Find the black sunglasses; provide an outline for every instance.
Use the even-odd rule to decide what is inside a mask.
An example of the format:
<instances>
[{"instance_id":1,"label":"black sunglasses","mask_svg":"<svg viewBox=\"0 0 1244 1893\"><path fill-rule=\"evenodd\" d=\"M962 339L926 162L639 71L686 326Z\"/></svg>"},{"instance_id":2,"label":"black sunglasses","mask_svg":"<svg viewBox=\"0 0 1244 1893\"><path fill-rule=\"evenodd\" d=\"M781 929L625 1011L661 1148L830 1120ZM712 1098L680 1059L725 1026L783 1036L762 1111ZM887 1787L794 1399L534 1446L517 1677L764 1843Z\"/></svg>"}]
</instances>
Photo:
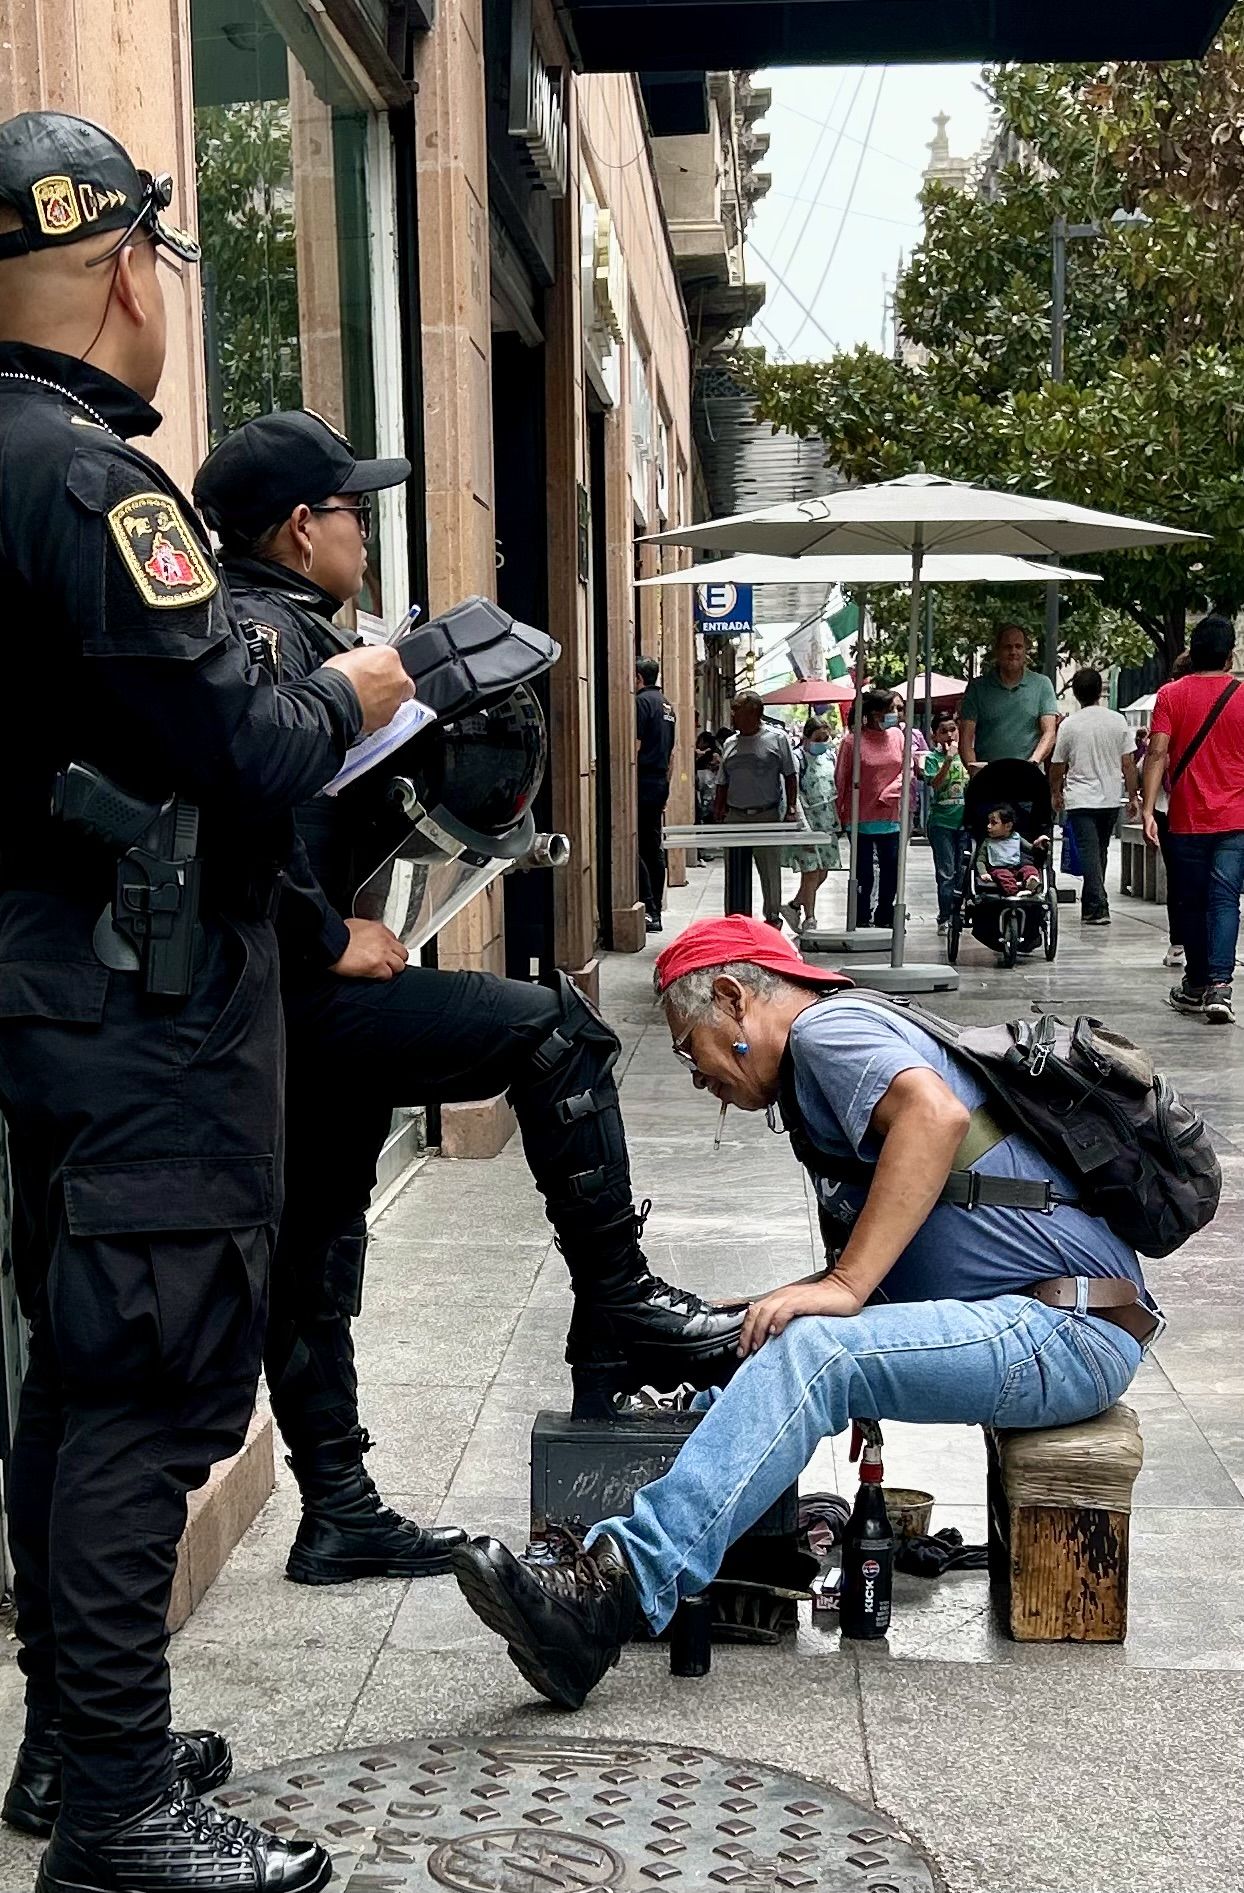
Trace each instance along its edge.
<instances>
[{"instance_id":1,"label":"black sunglasses","mask_svg":"<svg viewBox=\"0 0 1244 1893\"><path fill-rule=\"evenodd\" d=\"M96 267L115 258L140 228L156 243L166 247L184 260L197 261L201 254L199 246L188 233L161 224L159 215L171 205L174 192L174 178L169 172L155 175L141 169L138 174L142 190L141 202L129 225L108 252L92 260L90 267Z\"/></svg>"},{"instance_id":2,"label":"black sunglasses","mask_svg":"<svg viewBox=\"0 0 1244 1893\"><path fill-rule=\"evenodd\" d=\"M371 536L373 517L373 499L369 496L361 499L357 506L353 505L321 504L313 506L309 509L314 514L341 513L348 513L357 519L362 538L366 539Z\"/></svg>"}]
</instances>

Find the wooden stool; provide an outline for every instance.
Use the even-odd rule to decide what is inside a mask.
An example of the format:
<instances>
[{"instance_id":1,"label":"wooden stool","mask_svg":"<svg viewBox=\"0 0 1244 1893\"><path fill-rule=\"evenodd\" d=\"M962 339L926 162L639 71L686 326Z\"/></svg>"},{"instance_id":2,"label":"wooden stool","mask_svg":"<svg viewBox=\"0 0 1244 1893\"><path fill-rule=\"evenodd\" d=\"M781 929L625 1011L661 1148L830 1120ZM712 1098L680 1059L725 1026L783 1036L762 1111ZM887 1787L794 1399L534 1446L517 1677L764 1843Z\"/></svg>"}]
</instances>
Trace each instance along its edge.
<instances>
[{"instance_id":1,"label":"wooden stool","mask_svg":"<svg viewBox=\"0 0 1244 1893\"><path fill-rule=\"evenodd\" d=\"M1126 1636L1129 1539L1132 1488L1142 1465L1143 1449L1136 1414L1121 1403L1080 1424L1041 1430L987 1430L990 1579L1007 1631L1016 1640L1123 1642Z\"/></svg>"}]
</instances>

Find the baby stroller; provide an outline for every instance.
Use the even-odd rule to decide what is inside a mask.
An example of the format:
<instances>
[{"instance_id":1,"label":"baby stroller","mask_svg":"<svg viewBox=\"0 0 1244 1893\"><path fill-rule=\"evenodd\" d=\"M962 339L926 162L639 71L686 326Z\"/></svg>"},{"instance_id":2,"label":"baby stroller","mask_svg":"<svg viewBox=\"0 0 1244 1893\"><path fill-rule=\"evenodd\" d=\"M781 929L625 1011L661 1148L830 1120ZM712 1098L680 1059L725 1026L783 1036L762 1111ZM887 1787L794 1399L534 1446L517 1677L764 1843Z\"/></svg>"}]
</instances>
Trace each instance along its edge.
<instances>
[{"instance_id":1,"label":"baby stroller","mask_svg":"<svg viewBox=\"0 0 1244 1893\"><path fill-rule=\"evenodd\" d=\"M981 883L974 867L977 848L984 838L989 810L1007 802L1017 811L1016 832L1029 842L1051 834L1052 812L1047 777L1036 764L1019 760L998 760L974 775L966 787L962 836L963 848L948 929L947 956L951 965L957 961L961 934L965 928L981 943L1000 954L1004 966L1013 967L1019 954L1034 952L1042 945L1047 962L1055 959L1058 941L1058 902L1051 850L1037 858L1041 877L1039 895L1005 895L996 887Z\"/></svg>"}]
</instances>

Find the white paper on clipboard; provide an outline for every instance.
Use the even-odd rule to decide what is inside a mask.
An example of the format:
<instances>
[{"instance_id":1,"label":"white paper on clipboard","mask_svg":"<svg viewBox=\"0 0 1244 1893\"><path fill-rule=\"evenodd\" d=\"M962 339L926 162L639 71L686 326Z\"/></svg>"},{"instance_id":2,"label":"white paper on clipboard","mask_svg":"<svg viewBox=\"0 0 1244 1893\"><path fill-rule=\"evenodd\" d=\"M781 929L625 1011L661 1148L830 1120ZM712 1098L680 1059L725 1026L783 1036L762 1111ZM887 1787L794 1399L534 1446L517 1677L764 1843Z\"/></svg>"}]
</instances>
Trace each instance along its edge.
<instances>
[{"instance_id":1,"label":"white paper on clipboard","mask_svg":"<svg viewBox=\"0 0 1244 1893\"><path fill-rule=\"evenodd\" d=\"M321 794L335 796L348 785L375 768L420 730L437 720L435 712L414 698L401 705L392 720L381 729L361 739L351 747L341 769L322 789Z\"/></svg>"}]
</instances>

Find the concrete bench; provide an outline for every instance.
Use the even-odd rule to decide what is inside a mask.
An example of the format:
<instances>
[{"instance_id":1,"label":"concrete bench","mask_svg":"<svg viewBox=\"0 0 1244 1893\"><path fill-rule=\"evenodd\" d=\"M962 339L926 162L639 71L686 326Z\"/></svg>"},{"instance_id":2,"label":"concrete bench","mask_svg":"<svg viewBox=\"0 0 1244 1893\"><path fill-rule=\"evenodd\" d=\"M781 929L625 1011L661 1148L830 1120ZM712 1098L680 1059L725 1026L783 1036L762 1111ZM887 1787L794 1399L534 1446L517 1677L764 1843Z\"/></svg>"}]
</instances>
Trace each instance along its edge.
<instances>
[{"instance_id":1,"label":"concrete bench","mask_svg":"<svg viewBox=\"0 0 1244 1893\"><path fill-rule=\"evenodd\" d=\"M1119 829L1120 850L1119 893L1163 905L1167 897L1165 862L1160 852L1146 844L1141 825L1125 823Z\"/></svg>"},{"instance_id":2,"label":"concrete bench","mask_svg":"<svg viewBox=\"0 0 1244 1893\"><path fill-rule=\"evenodd\" d=\"M1028 1641L1124 1642L1127 1629L1129 1536L1133 1486L1142 1464L1143 1447L1136 1415L1127 1405L1117 1404L1101 1414L1077 1425L1040 1430L987 1430L990 1581L1004 1625L1012 1639Z\"/></svg>"}]
</instances>

